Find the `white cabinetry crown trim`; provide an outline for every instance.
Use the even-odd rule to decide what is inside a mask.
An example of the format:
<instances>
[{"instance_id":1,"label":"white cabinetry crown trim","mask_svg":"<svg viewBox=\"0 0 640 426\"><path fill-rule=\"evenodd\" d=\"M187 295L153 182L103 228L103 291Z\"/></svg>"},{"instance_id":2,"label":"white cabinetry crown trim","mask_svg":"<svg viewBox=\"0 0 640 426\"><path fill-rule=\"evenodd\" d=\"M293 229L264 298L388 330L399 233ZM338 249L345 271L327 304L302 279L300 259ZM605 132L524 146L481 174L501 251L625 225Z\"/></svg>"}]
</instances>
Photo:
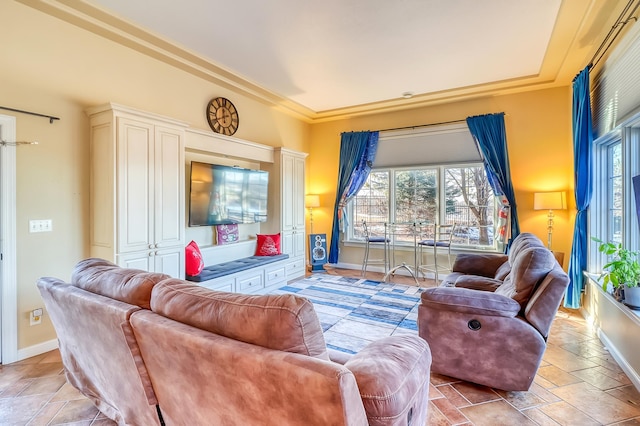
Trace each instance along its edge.
<instances>
[{"instance_id":1,"label":"white cabinetry crown trim","mask_svg":"<svg viewBox=\"0 0 640 426\"><path fill-rule=\"evenodd\" d=\"M270 163L274 163L274 148L240 139L223 135L196 129L186 129L185 148L189 150L225 156L245 159L262 162Z\"/></svg>"}]
</instances>

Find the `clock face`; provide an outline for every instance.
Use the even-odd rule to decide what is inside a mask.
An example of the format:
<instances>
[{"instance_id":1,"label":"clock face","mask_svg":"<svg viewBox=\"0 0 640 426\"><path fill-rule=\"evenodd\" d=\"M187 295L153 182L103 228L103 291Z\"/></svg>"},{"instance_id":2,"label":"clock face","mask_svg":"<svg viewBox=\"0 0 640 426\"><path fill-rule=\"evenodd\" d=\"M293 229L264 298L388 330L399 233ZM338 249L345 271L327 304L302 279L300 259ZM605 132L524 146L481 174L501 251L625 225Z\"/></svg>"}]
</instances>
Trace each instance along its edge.
<instances>
[{"instance_id":1,"label":"clock face","mask_svg":"<svg viewBox=\"0 0 640 426\"><path fill-rule=\"evenodd\" d=\"M234 105L226 98L219 97L213 99L208 103L207 110L207 117L210 127L214 132L226 135L233 135L237 130L239 123L239 118L238 113Z\"/></svg>"}]
</instances>

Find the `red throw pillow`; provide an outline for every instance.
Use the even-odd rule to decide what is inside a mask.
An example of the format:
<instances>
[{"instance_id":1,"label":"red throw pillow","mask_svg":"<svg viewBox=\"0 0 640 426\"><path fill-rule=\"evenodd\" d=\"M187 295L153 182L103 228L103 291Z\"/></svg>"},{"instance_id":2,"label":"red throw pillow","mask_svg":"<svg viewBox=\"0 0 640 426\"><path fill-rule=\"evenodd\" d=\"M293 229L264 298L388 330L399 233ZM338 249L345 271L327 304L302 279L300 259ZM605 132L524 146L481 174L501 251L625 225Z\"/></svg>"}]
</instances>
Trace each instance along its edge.
<instances>
[{"instance_id":1,"label":"red throw pillow","mask_svg":"<svg viewBox=\"0 0 640 426\"><path fill-rule=\"evenodd\" d=\"M185 269L186 275L194 276L199 274L204 267L204 263L202 255L200 249L195 241L191 241L186 247L185 252L186 260L185 265Z\"/></svg>"},{"instance_id":2,"label":"red throw pillow","mask_svg":"<svg viewBox=\"0 0 640 426\"><path fill-rule=\"evenodd\" d=\"M280 233L276 234L257 234L257 239L256 256L270 256L277 255L281 254L280 241Z\"/></svg>"}]
</instances>

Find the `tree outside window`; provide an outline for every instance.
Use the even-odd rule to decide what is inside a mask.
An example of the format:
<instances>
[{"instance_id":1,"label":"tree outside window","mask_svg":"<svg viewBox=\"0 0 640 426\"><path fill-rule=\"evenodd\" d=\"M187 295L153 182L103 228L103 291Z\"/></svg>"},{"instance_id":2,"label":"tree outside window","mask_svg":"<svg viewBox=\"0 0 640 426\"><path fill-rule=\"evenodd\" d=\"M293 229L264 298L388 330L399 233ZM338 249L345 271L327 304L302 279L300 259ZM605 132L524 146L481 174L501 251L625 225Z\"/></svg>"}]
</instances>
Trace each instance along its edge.
<instances>
[{"instance_id":1,"label":"tree outside window","mask_svg":"<svg viewBox=\"0 0 640 426\"><path fill-rule=\"evenodd\" d=\"M453 208L447 208L446 223L459 225L454 237L454 241L460 244L469 245L492 246L494 233L495 197L485 173L484 166L472 167L450 168L445 169L446 194L447 206L452 204Z\"/></svg>"}]
</instances>

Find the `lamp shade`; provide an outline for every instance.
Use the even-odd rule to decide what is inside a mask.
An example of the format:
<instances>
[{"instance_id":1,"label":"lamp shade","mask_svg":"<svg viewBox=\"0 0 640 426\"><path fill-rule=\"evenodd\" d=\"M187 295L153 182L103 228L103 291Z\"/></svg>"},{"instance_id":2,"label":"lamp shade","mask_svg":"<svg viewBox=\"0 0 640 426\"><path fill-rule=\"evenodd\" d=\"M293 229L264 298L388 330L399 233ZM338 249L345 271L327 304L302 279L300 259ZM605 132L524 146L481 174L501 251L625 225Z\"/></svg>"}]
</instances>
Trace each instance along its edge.
<instances>
[{"instance_id":1,"label":"lamp shade","mask_svg":"<svg viewBox=\"0 0 640 426\"><path fill-rule=\"evenodd\" d=\"M565 191L557 191L555 192L538 192L534 193L534 210L563 210L567 208L566 203L566 195Z\"/></svg>"},{"instance_id":2,"label":"lamp shade","mask_svg":"<svg viewBox=\"0 0 640 426\"><path fill-rule=\"evenodd\" d=\"M306 195L305 198L305 206L308 208L312 208L319 207L320 205L319 195Z\"/></svg>"}]
</instances>

